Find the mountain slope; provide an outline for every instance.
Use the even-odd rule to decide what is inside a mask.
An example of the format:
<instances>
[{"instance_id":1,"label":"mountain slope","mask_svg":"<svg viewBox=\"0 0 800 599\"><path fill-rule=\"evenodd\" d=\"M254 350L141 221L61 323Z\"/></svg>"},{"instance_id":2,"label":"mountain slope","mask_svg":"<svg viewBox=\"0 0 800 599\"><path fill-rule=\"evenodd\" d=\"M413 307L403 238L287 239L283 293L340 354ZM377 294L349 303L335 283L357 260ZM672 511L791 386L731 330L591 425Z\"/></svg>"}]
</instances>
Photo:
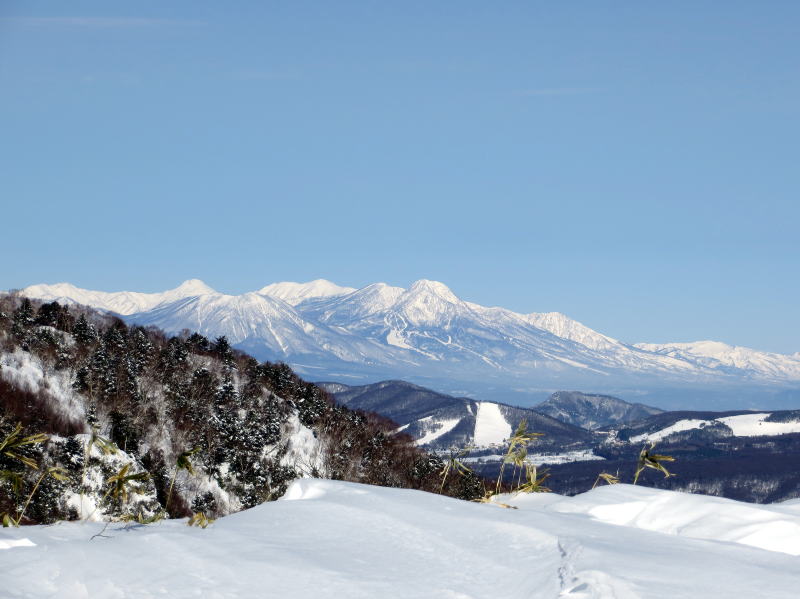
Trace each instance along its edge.
<instances>
[{"instance_id":1,"label":"mountain slope","mask_svg":"<svg viewBox=\"0 0 800 599\"><path fill-rule=\"evenodd\" d=\"M536 441L536 446L541 449L556 447L560 450L584 445L593 439L592 434L585 430L560 421L533 410L467 398L449 396L403 381L385 381L378 383L360 386L349 386L338 383L316 383L333 395L336 400L349 408L373 411L396 422L402 431L414 437L418 444L429 448L446 449L453 447L461 448L473 446L480 448L502 444L512 433L523 419L528 422L528 430L543 433L543 437Z\"/></svg>"},{"instance_id":2,"label":"mountain slope","mask_svg":"<svg viewBox=\"0 0 800 599\"><path fill-rule=\"evenodd\" d=\"M649 416L663 412L663 410L637 403L633 404L611 396L576 392L559 391L553 394L545 401L534 406L535 410L572 425L591 430L602 428L609 426L637 421Z\"/></svg>"}]
</instances>

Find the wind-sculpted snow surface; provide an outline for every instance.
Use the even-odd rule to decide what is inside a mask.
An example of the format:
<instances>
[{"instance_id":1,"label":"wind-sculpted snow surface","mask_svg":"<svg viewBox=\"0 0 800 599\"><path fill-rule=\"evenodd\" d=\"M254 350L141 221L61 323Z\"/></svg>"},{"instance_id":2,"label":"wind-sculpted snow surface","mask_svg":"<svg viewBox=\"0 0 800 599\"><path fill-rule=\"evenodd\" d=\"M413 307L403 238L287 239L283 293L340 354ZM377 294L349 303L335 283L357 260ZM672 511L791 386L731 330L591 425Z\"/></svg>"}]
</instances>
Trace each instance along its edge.
<instances>
[{"instance_id":1,"label":"wind-sculpted snow surface","mask_svg":"<svg viewBox=\"0 0 800 599\"><path fill-rule=\"evenodd\" d=\"M321 280L304 283L273 283L257 291L235 296L216 292L200 281L190 280L173 290L155 294L127 292L108 293L84 290L68 284L30 286L22 291L29 297L78 303L120 314L131 323L153 325L173 334L187 328L208 336L223 335L259 359L288 362L301 373L318 379L351 380L398 378L469 384L462 387L475 393L487 386L499 386L504 393L527 393L556 388L573 388L649 390L685 385L713 386L726 385L776 386L782 388L800 383L800 358L710 342L658 345L625 343L602 334L558 312L520 314L500 307L486 307L460 299L444 283L420 279L407 289L376 283L357 290Z\"/></svg>"},{"instance_id":2,"label":"wind-sculpted snow surface","mask_svg":"<svg viewBox=\"0 0 800 599\"><path fill-rule=\"evenodd\" d=\"M282 499L221 519L204 530L185 526L184 521L169 521L143 526L64 523L48 527L27 527L0 532L4 596L20 598L146 597L279 598L365 598L386 597L472 599L675 599L729 599L733 597L796 598L800 569L797 535L800 511L795 503L761 506L620 485L598 489L571 499L549 494L503 498L520 506L515 510L458 501L431 494L330 481L297 480Z\"/></svg>"}]
</instances>

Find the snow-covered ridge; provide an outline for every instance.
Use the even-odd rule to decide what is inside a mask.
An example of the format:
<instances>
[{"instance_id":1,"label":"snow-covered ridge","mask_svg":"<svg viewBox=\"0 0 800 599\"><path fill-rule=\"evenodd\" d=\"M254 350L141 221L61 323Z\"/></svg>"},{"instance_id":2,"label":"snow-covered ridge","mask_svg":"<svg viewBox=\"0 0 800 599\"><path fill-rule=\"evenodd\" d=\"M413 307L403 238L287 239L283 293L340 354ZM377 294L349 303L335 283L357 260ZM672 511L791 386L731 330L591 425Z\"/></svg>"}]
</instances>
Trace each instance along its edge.
<instances>
[{"instance_id":1,"label":"snow-covered ridge","mask_svg":"<svg viewBox=\"0 0 800 599\"><path fill-rule=\"evenodd\" d=\"M307 283L285 282L275 283L265 286L256 292L260 294L278 298L293 306L298 304L305 300L322 297L332 297L344 295L356 291L356 288L342 287L324 279L318 279Z\"/></svg>"},{"instance_id":2,"label":"snow-covered ridge","mask_svg":"<svg viewBox=\"0 0 800 599\"><path fill-rule=\"evenodd\" d=\"M694 360L699 364L713 368L725 366L747 371L755 371L777 376L788 375L792 378L800 378L800 353L789 355L761 351L739 346L732 346L722 342L708 340L686 343L653 344L643 343L635 344L637 348L663 355L685 359Z\"/></svg>"},{"instance_id":3,"label":"snow-covered ridge","mask_svg":"<svg viewBox=\"0 0 800 599\"><path fill-rule=\"evenodd\" d=\"M174 289L159 293L144 293L127 291L113 292L93 291L78 288L69 283L60 283L52 285L42 284L30 286L22 290L22 294L28 297L48 301L55 301L68 304L79 304L123 315L128 315L153 309L158 306L176 301L184 298L216 293L213 289L198 279L189 279Z\"/></svg>"},{"instance_id":4,"label":"snow-covered ridge","mask_svg":"<svg viewBox=\"0 0 800 599\"><path fill-rule=\"evenodd\" d=\"M738 437L765 436L772 436L796 433L800 433L800 420L779 422L767 420L771 413L754 413L723 417L709 420L695 419L684 419L658 431L638 435L629 439L630 443L638 443L647 441L654 442L659 441L673 434L703 428L717 424L721 424L730 429L732 435Z\"/></svg>"},{"instance_id":5,"label":"snow-covered ridge","mask_svg":"<svg viewBox=\"0 0 800 599\"><path fill-rule=\"evenodd\" d=\"M636 389L643 385L744 383L783 385L800 381L800 354L787 355L764 352L712 342L685 344L627 344L602 334L558 312L521 314L498 307L486 307L462 300L443 283L422 279L406 289L378 283L355 289L320 279L306 283L275 283L242 295L222 295L198 280L190 280L172 290L155 294L89 291L67 284L30 286L22 293L37 299L79 303L125 316L132 323L156 325L173 334L188 328L209 336L224 335L260 359L287 360L303 374L331 378L345 371L360 377L371 377L376 370L400 378L435 375L453 381L480 381L489 376L541 386L552 385L601 389L610 381L632 380Z\"/></svg>"},{"instance_id":6,"label":"snow-covered ridge","mask_svg":"<svg viewBox=\"0 0 800 599\"><path fill-rule=\"evenodd\" d=\"M205 530L186 526L184 519L125 529L125 524L76 523L5 529L0 544L4 568L3 591L14 597L143 597L188 597L199 590L208 597L350 598L355 599L378 597L548 599L729 599L733 597L796 598L800 573L800 504L759 505L625 485L601 487L574 497L540 494L501 498L519 509L506 509L450 499L428 493L332 481L302 480L294 481L283 498L218 520ZM91 537L102 530L104 537L90 542Z\"/></svg>"}]
</instances>

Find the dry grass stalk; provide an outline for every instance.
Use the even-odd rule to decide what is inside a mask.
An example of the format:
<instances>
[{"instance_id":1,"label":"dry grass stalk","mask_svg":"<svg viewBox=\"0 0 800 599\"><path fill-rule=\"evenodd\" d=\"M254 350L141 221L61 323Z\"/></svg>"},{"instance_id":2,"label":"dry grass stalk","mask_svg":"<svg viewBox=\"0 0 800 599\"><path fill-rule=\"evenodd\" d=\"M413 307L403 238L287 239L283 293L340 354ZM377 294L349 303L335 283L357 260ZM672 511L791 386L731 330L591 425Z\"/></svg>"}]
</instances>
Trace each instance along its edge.
<instances>
[{"instance_id":1,"label":"dry grass stalk","mask_svg":"<svg viewBox=\"0 0 800 599\"><path fill-rule=\"evenodd\" d=\"M670 473L661 462L671 462L675 459L671 456L661 455L650 453L655 446L655 443L650 443L649 448L646 444L642 449L640 453L634 478L633 484L636 485L640 475L646 468L651 468L663 472L666 478L675 475Z\"/></svg>"}]
</instances>

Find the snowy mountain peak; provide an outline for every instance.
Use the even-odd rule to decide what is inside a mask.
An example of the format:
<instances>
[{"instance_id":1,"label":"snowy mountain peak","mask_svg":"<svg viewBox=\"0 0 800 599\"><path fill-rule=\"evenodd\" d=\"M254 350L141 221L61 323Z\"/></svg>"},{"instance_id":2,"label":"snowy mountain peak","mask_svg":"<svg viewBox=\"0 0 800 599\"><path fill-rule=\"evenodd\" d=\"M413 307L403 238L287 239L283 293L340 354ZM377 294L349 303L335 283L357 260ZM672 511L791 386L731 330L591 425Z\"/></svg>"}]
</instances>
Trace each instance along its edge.
<instances>
[{"instance_id":1,"label":"snowy mountain peak","mask_svg":"<svg viewBox=\"0 0 800 599\"><path fill-rule=\"evenodd\" d=\"M179 293L186 297L217 293L216 291L201 280L195 278L184 281L181 285L170 291Z\"/></svg>"},{"instance_id":2,"label":"snowy mountain peak","mask_svg":"<svg viewBox=\"0 0 800 599\"><path fill-rule=\"evenodd\" d=\"M332 297L344 295L356 291L355 288L339 286L332 282L324 279L317 279L306 283L288 282L274 283L266 286L257 291L259 294L278 298L293 306L310 299L326 297Z\"/></svg>"},{"instance_id":3,"label":"snowy mountain peak","mask_svg":"<svg viewBox=\"0 0 800 599\"><path fill-rule=\"evenodd\" d=\"M461 300L444 284L440 282L424 279L420 279L412 284L408 290L408 294L427 294L434 295L443 300L453 303L459 303Z\"/></svg>"},{"instance_id":4,"label":"snowy mountain peak","mask_svg":"<svg viewBox=\"0 0 800 599\"><path fill-rule=\"evenodd\" d=\"M394 308L406 321L415 325L440 325L450 320L458 314L469 310L466 304L456 296L452 292L447 286L439 282L422 279L413 283L409 289L399 297L397 303Z\"/></svg>"}]
</instances>

